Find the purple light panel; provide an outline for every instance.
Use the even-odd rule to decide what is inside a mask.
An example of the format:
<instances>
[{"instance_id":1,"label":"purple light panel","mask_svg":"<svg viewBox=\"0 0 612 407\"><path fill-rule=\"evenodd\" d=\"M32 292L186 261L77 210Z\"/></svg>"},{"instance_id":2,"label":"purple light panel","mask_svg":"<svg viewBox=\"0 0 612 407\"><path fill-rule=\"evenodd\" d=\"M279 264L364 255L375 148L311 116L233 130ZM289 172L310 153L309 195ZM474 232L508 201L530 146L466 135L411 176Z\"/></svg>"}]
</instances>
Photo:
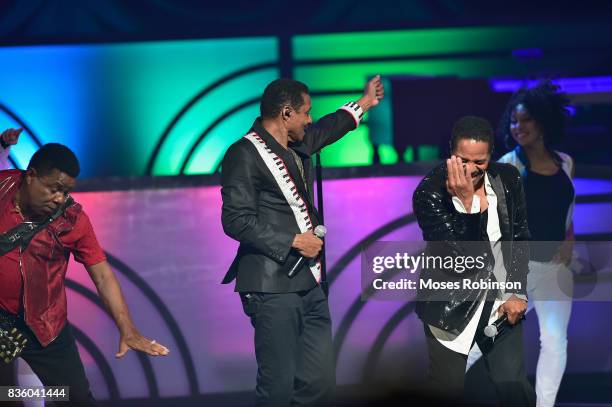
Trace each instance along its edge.
<instances>
[{"instance_id":1,"label":"purple light panel","mask_svg":"<svg viewBox=\"0 0 612 407\"><path fill-rule=\"evenodd\" d=\"M599 77L562 78L551 81L556 85L560 86L561 90L569 94L597 93L608 92L612 92L612 77L608 76L603 76ZM491 80L491 87L497 92L514 92L523 87L531 88L537 85L540 80L512 80L499 79L497 80Z\"/></svg>"}]
</instances>

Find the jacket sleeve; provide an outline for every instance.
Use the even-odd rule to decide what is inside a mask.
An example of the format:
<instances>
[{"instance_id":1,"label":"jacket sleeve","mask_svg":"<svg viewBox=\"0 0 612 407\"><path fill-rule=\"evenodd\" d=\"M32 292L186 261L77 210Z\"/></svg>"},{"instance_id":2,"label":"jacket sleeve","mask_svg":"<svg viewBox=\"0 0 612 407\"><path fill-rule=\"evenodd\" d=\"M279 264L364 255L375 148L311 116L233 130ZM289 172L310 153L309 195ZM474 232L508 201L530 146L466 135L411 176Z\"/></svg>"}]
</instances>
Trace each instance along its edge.
<instances>
[{"instance_id":1,"label":"jacket sleeve","mask_svg":"<svg viewBox=\"0 0 612 407\"><path fill-rule=\"evenodd\" d=\"M522 179L517 169L511 166L513 181L513 199L515 200L513 218L513 225L512 258L507 277L507 281L520 283L521 290L508 290L505 292L526 295L527 291L527 280L529 257L529 245L530 235L528 227L526 203L524 189Z\"/></svg>"},{"instance_id":2,"label":"jacket sleeve","mask_svg":"<svg viewBox=\"0 0 612 407\"><path fill-rule=\"evenodd\" d=\"M222 187L221 192L223 204L222 209L222 226L227 235L243 244L250 246L267 256L279 262L285 261L292 245L295 234L274 225L260 222L258 218L258 205L259 191L258 186L262 176L256 162L257 157L255 148L240 142L230 147L222 162Z\"/></svg>"},{"instance_id":3,"label":"jacket sleeve","mask_svg":"<svg viewBox=\"0 0 612 407\"><path fill-rule=\"evenodd\" d=\"M413 195L413 208L419 225L423 232L424 241L480 241L480 235L482 215L479 212L475 213L461 213L445 204L445 198L440 192L432 191L419 187Z\"/></svg>"},{"instance_id":4,"label":"jacket sleeve","mask_svg":"<svg viewBox=\"0 0 612 407\"><path fill-rule=\"evenodd\" d=\"M358 124L358 116L352 114L348 111L344 109L340 109L335 112L324 116L315 123L311 124L308 128L302 143L310 155L314 154L324 147L337 141L350 131L355 129Z\"/></svg>"}]
</instances>

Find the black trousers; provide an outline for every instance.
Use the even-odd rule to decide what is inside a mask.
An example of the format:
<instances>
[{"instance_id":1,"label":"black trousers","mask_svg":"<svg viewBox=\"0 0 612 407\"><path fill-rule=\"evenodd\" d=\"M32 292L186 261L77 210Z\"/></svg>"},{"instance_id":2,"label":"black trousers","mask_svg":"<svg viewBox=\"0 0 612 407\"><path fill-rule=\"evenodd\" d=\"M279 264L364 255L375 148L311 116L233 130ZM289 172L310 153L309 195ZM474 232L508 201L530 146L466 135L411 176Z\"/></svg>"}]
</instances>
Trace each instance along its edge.
<instances>
[{"instance_id":1,"label":"black trousers","mask_svg":"<svg viewBox=\"0 0 612 407\"><path fill-rule=\"evenodd\" d=\"M70 402L56 402L57 405L66 406L95 406L96 403L90 390L90 386L82 363L70 325L67 323L56 339L44 348L40 344L30 329L26 327L22 320L19 320L16 327L28 337L28 343L20 356L31 368L45 386L69 386ZM0 360L0 386L17 386L14 362L8 365ZM50 401L45 405L53 405ZM12 405L20 405L16 403Z\"/></svg>"},{"instance_id":2,"label":"black trousers","mask_svg":"<svg viewBox=\"0 0 612 407\"><path fill-rule=\"evenodd\" d=\"M331 330L331 322L327 299L321 288L318 286L308 291L293 293L240 293L245 313L249 316L254 329L255 352L258 366L256 389L256 406L324 406L330 403L335 386L335 372Z\"/></svg>"},{"instance_id":3,"label":"black trousers","mask_svg":"<svg viewBox=\"0 0 612 407\"><path fill-rule=\"evenodd\" d=\"M474 340L479 346L483 353L484 363L489 376L494 385L499 400L502 406L521 407L519 406L531 407L536 405L535 391L527 379L524 364L522 333L523 328L521 323L512 326L508 325L496 336L494 341L484 335L483 330L488 321L488 317L491 313L492 303L486 303L483 311ZM454 399L461 398L463 394L467 355L450 350L440 343L433 335L429 327L424 325L429 357L429 366L426 379L428 392L444 399Z\"/></svg>"}]
</instances>

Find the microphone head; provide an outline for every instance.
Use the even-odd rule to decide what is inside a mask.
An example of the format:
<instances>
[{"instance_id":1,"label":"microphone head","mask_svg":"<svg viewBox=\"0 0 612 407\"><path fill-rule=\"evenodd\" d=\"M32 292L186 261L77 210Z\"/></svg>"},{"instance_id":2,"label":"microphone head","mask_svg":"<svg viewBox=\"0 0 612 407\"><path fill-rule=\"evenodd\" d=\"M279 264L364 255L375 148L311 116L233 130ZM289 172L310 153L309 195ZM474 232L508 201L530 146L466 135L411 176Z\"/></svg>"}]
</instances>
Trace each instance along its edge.
<instances>
[{"instance_id":1,"label":"microphone head","mask_svg":"<svg viewBox=\"0 0 612 407\"><path fill-rule=\"evenodd\" d=\"M498 333L498 330L496 326L494 325L489 325L484 328L484 333L487 337L491 338L495 337Z\"/></svg>"},{"instance_id":2,"label":"microphone head","mask_svg":"<svg viewBox=\"0 0 612 407\"><path fill-rule=\"evenodd\" d=\"M323 225L319 225L315 227L314 232L314 233L317 237L322 238L326 235L327 231L327 228Z\"/></svg>"}]
</instances>

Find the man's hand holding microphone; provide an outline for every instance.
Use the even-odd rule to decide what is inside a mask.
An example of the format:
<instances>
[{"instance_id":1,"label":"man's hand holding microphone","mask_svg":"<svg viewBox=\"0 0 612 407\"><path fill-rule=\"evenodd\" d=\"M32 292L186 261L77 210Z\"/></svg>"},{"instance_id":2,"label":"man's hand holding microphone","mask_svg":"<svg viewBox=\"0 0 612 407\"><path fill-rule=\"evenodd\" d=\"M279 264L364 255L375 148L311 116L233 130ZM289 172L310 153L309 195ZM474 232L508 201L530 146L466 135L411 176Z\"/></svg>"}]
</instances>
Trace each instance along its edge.
<instances>
[{"instance_id":1,"label":"man's hand holding microphone","mask_svg":"<svg viewBox=\"0 0 612 407\"><path fill-rule=\"evenodd\" d=\"M312 259L317 257L321 251L323 246L323 242L322 238L324 237L327 231L324 225L318 225L313 232L312 230L300 234L296 234L291 247L298 251L301 256L291 269L287 275L291 278L294 276L300 268L305 259Z\"/></svg>"}]
</instances>

